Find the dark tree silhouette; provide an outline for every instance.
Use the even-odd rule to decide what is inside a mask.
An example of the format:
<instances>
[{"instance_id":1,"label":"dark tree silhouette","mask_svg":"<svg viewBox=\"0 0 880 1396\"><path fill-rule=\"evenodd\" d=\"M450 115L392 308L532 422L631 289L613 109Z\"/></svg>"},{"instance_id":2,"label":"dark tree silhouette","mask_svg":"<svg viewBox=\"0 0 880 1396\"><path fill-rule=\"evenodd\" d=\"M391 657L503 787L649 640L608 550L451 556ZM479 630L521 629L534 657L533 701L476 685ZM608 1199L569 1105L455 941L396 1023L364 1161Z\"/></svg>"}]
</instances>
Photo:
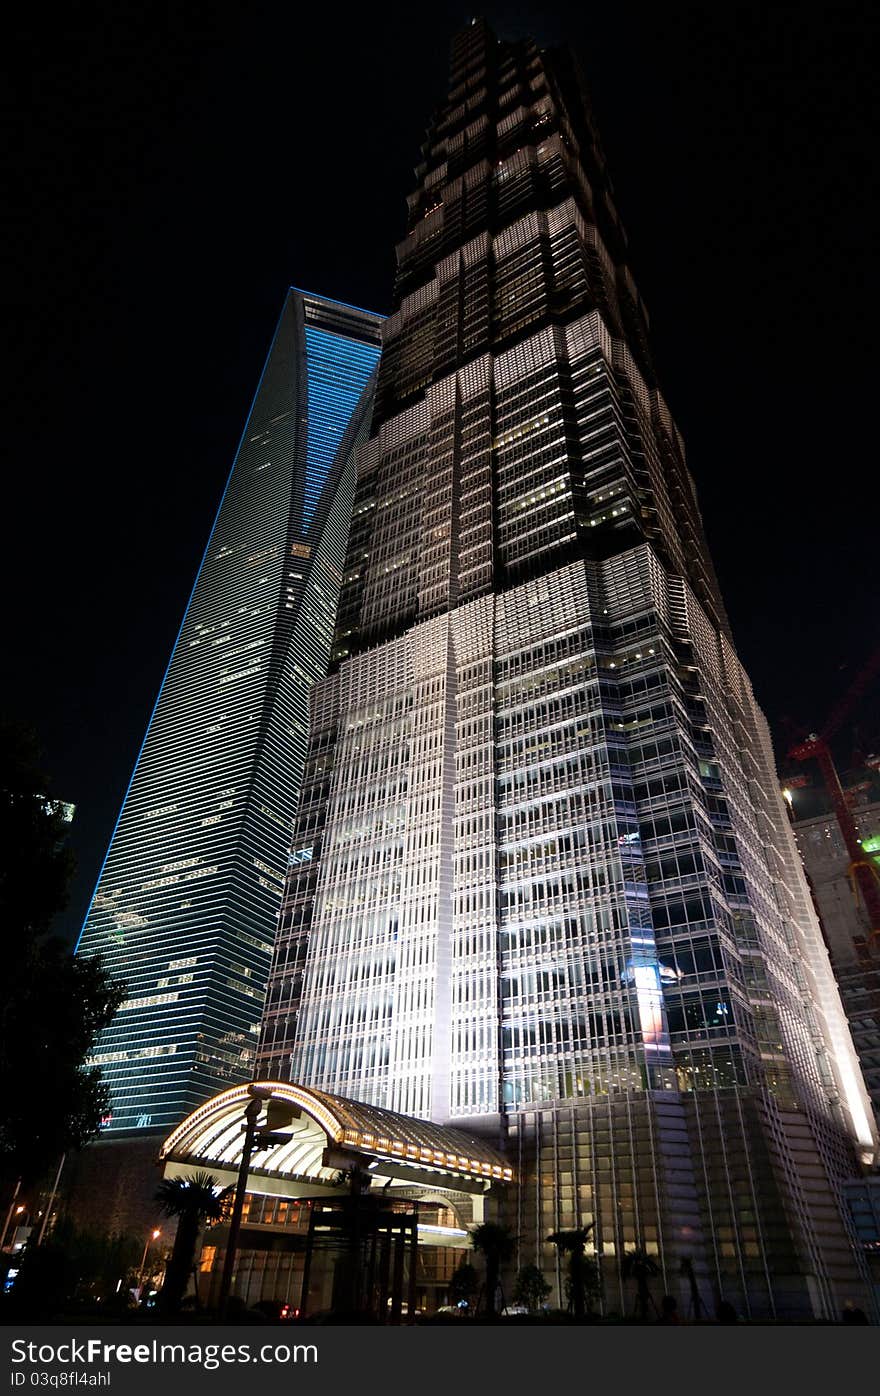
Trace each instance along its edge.
<instances>
[{"instance_id":1,"label":"dark tree silhouette","mask_svg":"<svg viewBox=\"0 0 880 1396\"><path fill-rule=\"evenodd\" d=\"M497 1316L495 1305L501 1264L511 1256L514 1244L513 1237L507 1228L497 1223L483 1222L472 1228L470 1233L472 1247L483 1255L486 1268L486 1294L487 1314L492 1320Z\"/></svg>"},{"instance_id":2,"label":"dark tree silhouette","mask_svg":"<svg viewBox=\"0 0 880 1396\"><path fill-rule=\"evenodd\" d=\"M154 1196L166 1216L178 1218L177 1231L159 1297L159 1308L166 1313L175 1313L179 1309L195 1262L197 1241L204 1226L213 1224L225 1217L234 1187L221 1189L217 1178L206 1172L199 1171L191 1175L163 1180Z\"/></svg>"},{"instance_id":3,"label":"dark tree silhouette","mask_svg":"<svg viewBox=\"0 0 880 1396\"><path fill-rule=\"evenodd\" d=\"M61 807L52 798L36 733L30 726L0 715L0 918L5 932L4 957L8 967L16 966L30 941L47 935L55 915L66 907L75 860L64 844L67 828Z\"/></svg>"},{"instance_id":4,"label":"dark tree silhouette","mask_svg":"<svg viewBox=\"0 0 880 1396\"><path fill-rule=\"evenodd\" d=\"M529 1312L533 1313L539 1310L551 1292L551 1288L539 1267L532 1264L523 1267L519 1270L516 1279L513 1295L514 1302L525 1305Z\"/></svg>"},{"instance_id":5,"label":"dark tree silhouette","mask_svg":"<svg viewBox=\"0 0 880 1396\"><path fill-rule=\"evenodd\" d=\"M19 1262L20 1269L13 1288L4 1298L4 1315L10 1319L36 1321L55 1321L86 1309L94 1309L100 1313L123 1313L130 1306L129 1285L134 1282L141 1245L139 1236L123 1233L109 1235L78 1228L67 1217L62 1217L42 1244L26 1246Z\"/></svg>"},{"instance_id":6,"label":"dark tree silhouette","mask_svg":"<svg viewBox=\"0 0 880 1396\"><path fill-rule=\"evenodd\" d=\"M597 1268L594 1260L585 1255L586 1242L593 1228L593 1223L589 1223L585 1227L552 1233L546 1240L556 1246L560 1256L568 1256L567 1276L568 1280L569 1302L575 1317L581 1320L586 1315L589 1298L597 1289Z\"/></svg>"},{"instance_id":7,"label":"dark tree silhouette","mask_svg":"<svg viewBox=\"0 0 880 1396\"><path fill-rule=\"evenodd\" d=\"M25 1184L39 1179L68 1149L80 1147L96 1134L109 1101L98 1070L85 1065L99 1032L110 1022L125 993L125 986L111 981L98 958L73 955L69 947L49 932L54 917L66 904L74 860L64 845L67 828L60 804L50 796L34 733L23 725L0 718L0 931L3 937L4 961L0 992L0 1182L9 1190L20 1177Z\"/></svg>"},{"instance_id":8,"label":"dark tree silhouette","mask_svg":"<svg viewBox=\"0 0 880 1396\"><path fill-rule=\"evenodd\" d=\"M478 1290L478 1277L475 1268L468 1262L462 1261L451 1277L448 1291L450 1302L456 1306L463 1301L469 1305L472 1298Z\"/></svg>"}]
</instances>

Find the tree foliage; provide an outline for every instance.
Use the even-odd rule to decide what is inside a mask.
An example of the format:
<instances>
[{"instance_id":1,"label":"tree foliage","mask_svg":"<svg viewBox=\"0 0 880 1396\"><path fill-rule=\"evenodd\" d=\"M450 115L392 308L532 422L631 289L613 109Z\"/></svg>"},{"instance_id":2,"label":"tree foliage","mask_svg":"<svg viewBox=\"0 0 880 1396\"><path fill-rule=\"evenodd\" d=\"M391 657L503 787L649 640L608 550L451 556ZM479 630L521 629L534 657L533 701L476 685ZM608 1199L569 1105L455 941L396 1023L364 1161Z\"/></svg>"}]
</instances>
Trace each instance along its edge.
<instances>
[{"instance_id":1,"label":"tree foliage","mask_svg":"<svg viewBox=\"0 0 880 1396\"><path fill-rule=\"evenodd\" d=\"M541 1270L536 1265L530 1264L520 1268L517 1274L513 1295L514 1303L525 1305L531 1314L540 1310L544 1302L551 1293L551 1287L546 1280Z\"/></svg>"},{"instance_id":2,"label":"tree foliage","mask_svg":"<svg viewBox=\"0 0 880 1396\"><path fill-rule=\"evenodd\" d=\"M463 1302L468 1304L477 1292L479 1284L477 1272L469 1262L462 1261L453 1273L450 1279L448 1291L450 1302L455 1305Z\"/></svg>"},{"instance_id":3,"label":"tree foliage","mask_svg":"<svg viewBox=\"0 0 880 1396\"><path fill-rule=\"evenodd\" d=\"M99 1031L110 1022L125 993L124 985L113 983L97 957L75 957L64 942L50 934L52 919L66 904L74 860L64 845L66 824L41 769L35 734L24 726L0 718L0 920L5 950L0 994L0 1177L33 1180L49 1169L66 1149L79 1147L95 1135L109 1104L98 1070L85 1065Z\"/></svg>"},{"instance_id":4,"label":"tree foliage","mask_svg":"<svg viewBox=\"0 0 880 1396\"><path fill-rule=\"evenodd\" d=\"M74 858L65 844L66 826L61 809L50 800L49 782L42 768L42 760L35 732L30 727L0 715L0 923L5 931L4 948L7 964L14 965L30 941L47 935L54 916L67 905L69 883L74 871Z\"/></svg>"},{"instance_id":5,"label":"tree foliage","mask_svg":"<svg viewBox=\"0 0 880 1396\"><path fill-rule=\"evenodd\" d=\"M124 1308L130 1304L129 1287L135 1281L141 1249L139 1237L126 1233L106 1235L78 1227L63 1217L39 1247L31 1245L26 1247L20 1265L20 1272L3 1307L9 1319L51 1320L95 1306Z\"/></svg>"}]
</instances>

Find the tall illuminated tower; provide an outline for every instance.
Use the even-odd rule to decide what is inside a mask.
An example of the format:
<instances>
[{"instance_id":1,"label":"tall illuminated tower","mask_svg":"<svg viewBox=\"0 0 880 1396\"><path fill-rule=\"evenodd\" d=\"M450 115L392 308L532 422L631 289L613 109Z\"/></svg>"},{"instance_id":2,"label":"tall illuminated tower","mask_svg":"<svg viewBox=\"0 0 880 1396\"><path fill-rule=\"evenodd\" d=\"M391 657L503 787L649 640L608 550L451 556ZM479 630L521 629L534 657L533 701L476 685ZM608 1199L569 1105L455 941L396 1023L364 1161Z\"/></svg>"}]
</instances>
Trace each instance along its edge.
<instances>
[{"instance_id":1,"label":"tall illuminated tower","mask_svg":"<svg viewBox=\"0 0 880 1396\"><path fill-rule=\"evenodd\" d=\"M354 447L368 428L379 351L380 317L292 289L286 302L77 947L102 954L112 974L127 981L128 998L99 1041L93 1058L112 1087L112 1111L107 1133L168 1129L223 1085L252 1076L256 1042L307 737L309 689L326 672L351 513Z\"/></svg>"},{"instance_id":2,"label":"tall illuminated tower","mask_svg":"<svg viewBox=\"0 0 880 1396\"><path fill-rule=\"evenodd\" d=\"M653 1255L669 1291L690 1259L708 1306L719 1294L749 1314L834 1313L858 1280L837 1182L876 1146L860 1073L776 785L768 731L733 647L679 434L655 379L645 308L634 283L605 165L576 66L565 54L497 40L478 20L454 41L449 97L428 129L399 255L394 311L387 322L371 437L358 449L358 484L330 676L312 692L312 731L260 1047L260 1071L403 1112L485 1130L501 1141L517 1171L517 1189L500 1204L518 1239L517 1260L559 1274L550 1232L590 1224L601 1264L606 1307L630 1307L619 1258L636 1245Z\"/></svg>"}]
</instances>

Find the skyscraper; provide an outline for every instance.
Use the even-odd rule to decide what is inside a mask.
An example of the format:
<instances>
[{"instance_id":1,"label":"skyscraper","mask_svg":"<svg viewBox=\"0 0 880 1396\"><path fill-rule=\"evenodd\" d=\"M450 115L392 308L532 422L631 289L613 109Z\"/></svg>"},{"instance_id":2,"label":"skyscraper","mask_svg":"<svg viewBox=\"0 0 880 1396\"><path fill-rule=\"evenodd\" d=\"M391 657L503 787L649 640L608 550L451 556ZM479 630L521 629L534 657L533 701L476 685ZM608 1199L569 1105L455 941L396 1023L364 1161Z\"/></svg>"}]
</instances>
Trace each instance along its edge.
<instances>
[{"instance_id":1,"label":"skyscraper","mask_svg":"<svg viewBox=\"0 0 880 1396\"><path fill-rule=\"evenodd\" d=\"M518 1238L517 1262L555 1266L549 1232L590 1225L609 1309L628 1307L621 1258L637 1246L652 1256L667 1290L688 1260L708 1306L720 1295L748 1314L832 1313L858 1279L839 1181L876 1147L863 1083L778 792L768 732L732 643L679 434L655 378L645 309L627 264L626 243L578 69L567 54L501 41L477 20L454 41L449 96L430 124L410 203L369 438L357 449L358 481L330 675L312 691L311 735L261 1039L259 1073L491 1135L508 1152L518 1183L501 1205Z\"/></svg>"},{"instance_id":2,"label":"skyscraper","mask_svg":"<svg viewBox=\"0 0 880 1396\"><path fill-rule=\"evenodd\" d=\"M802 814L794 824L796 842L815 897L838 986L876 1118L880 1121L880 955L871 952L870 920L859 897L850 872L850 858L839 827L831 810ZM866 854L880 864L880 804L870 799L867 792L856 792L863 797L860 803L852 803L852 818ZM793 810L810 803L800 798L793 803Z\"/></svg>"},{"instance_id":3,"label":"skyscraper","mask_svg":"<svg viewBox=\"0 0 880 1396\"><path fill-rule=\"evenodd\" d=\"M380 317L292 289L288 296L81 935L80 952L101 952L113 976L127 981L128 995L113 1023L100 1037L94 1057L113 1090L107 1133L167 1129L224 1084L250 1078L307 736L309 688L326 670L350 518L353 483L352 450L367 428L379 351Z\"/></svg>"}]
</instances>

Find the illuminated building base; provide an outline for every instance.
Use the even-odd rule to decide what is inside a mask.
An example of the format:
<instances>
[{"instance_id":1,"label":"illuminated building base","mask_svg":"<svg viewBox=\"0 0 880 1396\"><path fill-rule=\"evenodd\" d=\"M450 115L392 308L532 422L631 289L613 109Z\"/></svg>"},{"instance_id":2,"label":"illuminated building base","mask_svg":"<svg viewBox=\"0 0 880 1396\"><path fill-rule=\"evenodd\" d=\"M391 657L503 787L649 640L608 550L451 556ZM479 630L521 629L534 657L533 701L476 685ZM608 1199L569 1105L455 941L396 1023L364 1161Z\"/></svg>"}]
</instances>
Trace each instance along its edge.
<instances>
[{"instance_id":1,"label":"illuminated building base","mask_svg":"<svg viewBox=\"0 0 880 1396\"><path fill-rule=\"evenodd\" d=\"M841 1184L874 1154L873 1119L775 780L766 725L732 646L711 624L692 590L646 543L605 561L579 560L500 594L481 597L343 662L313 693L311 737L258 1060L261 1075L294 1078L326 1091L471 1130L501 1120L520 1185L511 1227L519 1237L518 1263L556 1271L553 1231L590 1225L610 1310L627 1310L618 1261L628 1249L644 1249L667 1290L678 1284L682 1261L692 1262L710 1311L720 1297L748 1316L834 1316L861 1282Z\"/></svg>"},{"instance_id":2,"label":"illuminated building base","mask_svg":"<svg viewBox=\"0 0 880 1396\"><path fill-rule=\"evenodd\" d=\"M232 1294L249 1307L273 1301L309 1316L324 1310L371 1312L388 1322L399 1322L442 1306L454 1268L470 1255L469 1226L484 1220L512 1179L512 1169L499 1152L479 1137L285 1082L259 1083L286 1120L275 1141L260 1134L248 1171L247 1194ZM224 1187L237 1182L244 1140L244 1111L251 1099L246 1085L222 1093L191 1114L165 1141L160 1152L166 1178L207 1170ZM210 1307L218 1301L228 1228L221 1224L205 1235L200 1264L200 1301Z\"/></svg>"}]
</instances>

